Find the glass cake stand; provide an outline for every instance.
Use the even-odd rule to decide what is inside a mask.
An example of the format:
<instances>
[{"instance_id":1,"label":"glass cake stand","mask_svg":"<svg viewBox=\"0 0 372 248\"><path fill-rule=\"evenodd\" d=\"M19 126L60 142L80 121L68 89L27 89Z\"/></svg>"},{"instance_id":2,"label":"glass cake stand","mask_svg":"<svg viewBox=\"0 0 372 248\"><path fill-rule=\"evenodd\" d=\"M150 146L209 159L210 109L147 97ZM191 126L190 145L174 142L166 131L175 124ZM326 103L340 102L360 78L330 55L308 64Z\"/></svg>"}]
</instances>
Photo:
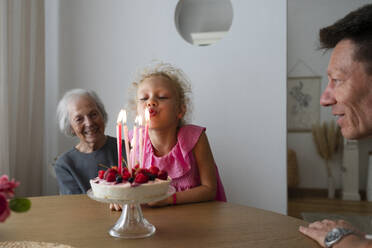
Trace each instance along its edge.
<instances>
[{"instance_id":1,"label":"glass cake stand","mask_svg":"<svg viewBox=\"0 0 372 248\"><path fill-rule=\"evenodd\" d=\"M140 204L152 202L161 200L175 193L175 187L169 186L167 193L159 197L147 198L140 200L115 200L95 197L91 189L87 191L87 195L92 199L100 202L118 204L122 205L122 214L113 227L109 230L109 234L114 237L131 239L148 237L154 234L156 230L155 226L148 222L143 216Z\"/></svg>"}]
</instances>

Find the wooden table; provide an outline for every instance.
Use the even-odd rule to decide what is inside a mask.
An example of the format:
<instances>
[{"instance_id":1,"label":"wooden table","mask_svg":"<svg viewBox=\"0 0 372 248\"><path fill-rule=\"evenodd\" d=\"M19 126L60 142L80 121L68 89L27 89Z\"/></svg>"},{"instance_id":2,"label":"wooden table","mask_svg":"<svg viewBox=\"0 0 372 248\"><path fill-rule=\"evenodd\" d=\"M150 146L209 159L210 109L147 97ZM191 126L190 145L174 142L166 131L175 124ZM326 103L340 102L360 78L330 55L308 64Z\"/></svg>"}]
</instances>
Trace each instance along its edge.
<instances>
[{"instance_id":1,"label":"wooden table","mask_svg":"<svg viewBox=\"0 0 372 248\"><path fill-rule=\"evenodd\" d=\"M115 224L121 213L109 211L107 204L97 202L84 195L65 196L33 197L31 210L23 214L12 213L5 223L0 223L0 241L38 241L65 244L77 247L139 247L143 248L148 247L154 248L161 247L273 247L319 247L316 243L298 232L298 226L307 224L302 220L271 212L229 203L212 202L182 205L159 208L151 208L143 207L142 210L145 218L158 229L152 237L141 239L120 239L111 237L107 231Z\"/></svg>"}]
</instances>

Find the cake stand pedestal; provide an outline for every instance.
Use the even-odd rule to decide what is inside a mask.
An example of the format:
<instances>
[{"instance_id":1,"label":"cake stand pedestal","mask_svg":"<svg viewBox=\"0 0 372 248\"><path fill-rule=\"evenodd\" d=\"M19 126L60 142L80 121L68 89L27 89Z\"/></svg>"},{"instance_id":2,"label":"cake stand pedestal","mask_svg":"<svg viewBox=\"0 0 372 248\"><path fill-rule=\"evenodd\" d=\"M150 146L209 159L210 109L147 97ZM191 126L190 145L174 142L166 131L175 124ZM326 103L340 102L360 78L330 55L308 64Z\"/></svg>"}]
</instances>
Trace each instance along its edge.
<instances>
[{"instance_id":1,"label":"cake stand pedestal","mask_svg":"<svg viewBox=\"0 0 372 248\"><path fill-rule=\"evenodd\" d=\"M131 239L142 238L148 237L154 234L156 230L155 226L148 222L143 216L140 204L152 202L161 200L175 193L175 187L169 186L167 193L159 197L147 198L139 200L115 200L95 197L91 189L87 191L87 195L92 199L100 202L118 204L122 205L122 213L120 217L117 221L115 225L109 230L109 234L114 237Z\"/></svg>"}]
</instances>

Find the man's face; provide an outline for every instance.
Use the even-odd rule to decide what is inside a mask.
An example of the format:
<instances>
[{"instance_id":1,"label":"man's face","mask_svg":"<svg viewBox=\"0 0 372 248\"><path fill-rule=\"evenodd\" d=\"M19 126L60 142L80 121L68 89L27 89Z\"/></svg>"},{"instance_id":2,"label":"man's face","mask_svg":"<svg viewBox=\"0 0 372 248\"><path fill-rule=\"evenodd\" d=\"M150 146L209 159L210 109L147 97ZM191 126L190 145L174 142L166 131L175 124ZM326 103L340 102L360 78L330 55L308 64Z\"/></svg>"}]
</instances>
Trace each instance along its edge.
<instances>
[{"instance_id":1,"label":"man's face","mask_svg":"<svg viewBox=\"0 0 372 248\"><path fill-rule=\"evenodd\" d=\"M353 42L349 40L342 40L337 44L332 53L328 68L328 84L320 99L321 106L332 106L332 114L338 117L337 122L341 129L343 136L348 139L358 139L372 135L372 75L367 74L363 63L354 60L354 52L355 46Z\"/></svg>"}]
</instances>

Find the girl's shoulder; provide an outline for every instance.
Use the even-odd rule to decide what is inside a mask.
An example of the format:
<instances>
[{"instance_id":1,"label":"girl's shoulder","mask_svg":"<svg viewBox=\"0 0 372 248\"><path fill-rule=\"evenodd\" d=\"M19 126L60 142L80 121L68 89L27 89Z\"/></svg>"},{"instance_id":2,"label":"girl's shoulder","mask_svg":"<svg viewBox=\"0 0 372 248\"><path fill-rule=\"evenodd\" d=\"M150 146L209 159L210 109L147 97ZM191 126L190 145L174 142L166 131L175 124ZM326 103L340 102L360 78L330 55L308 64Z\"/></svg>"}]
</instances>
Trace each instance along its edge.
<instances>
[{"instance_id":1,"label":"girl's shoulder","mask_svg":"<svg viewBox=\"0 0 372 248\"><path fill-rule=\"evenodd\" d=\"M191 124L187 124L180 127L178 134L178 136L185 135L185 134L188 135L192 134L200 136L202 132L206 130L206 129L207 128L196 125Z\"/></svg>"},{"instance_id":2,"label":"girl's shoulder","mask_svg":"<svg viewBox=\"0 0 372 248\"><path fill-rule=\"evenodd\" d=\"M201 135L206 129L207 128L195 125L189 124L188 125L184 125L180 128L177 136L179 144L183 149L184 150L188 151L192 150L198 141Z\"/></svg>"}]
</instances>

